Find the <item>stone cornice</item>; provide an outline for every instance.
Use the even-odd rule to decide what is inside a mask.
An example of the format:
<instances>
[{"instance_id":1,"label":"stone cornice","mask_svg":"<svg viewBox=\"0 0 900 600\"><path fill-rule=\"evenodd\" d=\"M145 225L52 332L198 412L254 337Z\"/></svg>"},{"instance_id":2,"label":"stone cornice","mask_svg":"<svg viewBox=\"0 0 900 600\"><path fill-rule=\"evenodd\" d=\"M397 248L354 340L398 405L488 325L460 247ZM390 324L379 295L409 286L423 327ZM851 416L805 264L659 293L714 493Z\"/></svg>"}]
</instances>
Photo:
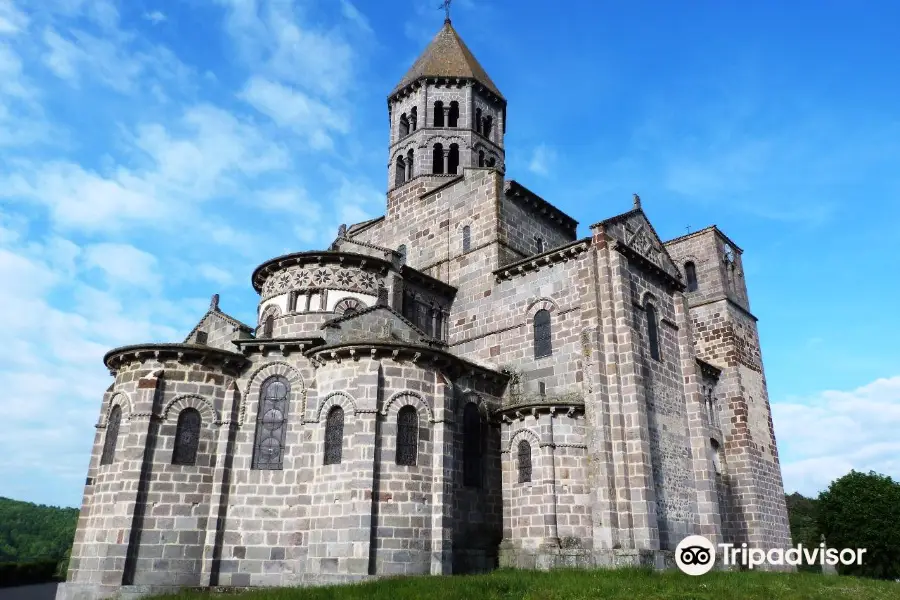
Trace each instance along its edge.
<instances>
[{"instance_id":1,"label":"stone cornice","mask_svg":"<svg viewBox=\"0 0 900 600\"><path fill-rule=\"evenodd\" d=\"M245 356L258 353L264 355L276 352L283 356L287 356L293 352L303 353L312 348L323 343L323 338L311 336L310 337L280 338L236 340L231 342L238 347L241 354Z\"/></svg>"},{"instance_id":2,"label":"stone cornice","mask_svg":"<svg viewBox=\"0 0 900 600\"><path fill-rule=\"evenodd\" d=\"M113 375L125 364L153 360L160 362L173 359L179 362L194 362L207 365L219 365L225 373L237 373L247 365L249 361L241 354L204 345L177 343L164 343L160 344L152 344L132 345L116 348L107 352L103 359L104 363Z\"/></svg>"},{"instance_id":3,"label":"stone cornice","mask_svg":"<svg viewBox=\"0 0 900 600\"><path fill-rule=\"evenodd\" d=\"M505 98L498 94L482 83L475 77L445 77L421 76L394 90L387 98L388 107L390 112L394 103L413 93L424 85L428 84L435 85L462 86L468 83L472 84L474 90L489 100L500 104L504 110L507 104Z\"/></svg>"},{"instance_id":4,"label":"stone cornice","mask_svg":"<svg viewBox=\"0 0 900 600\"><path fill-rule=\"evenodd\" d=\"M405 265L398 270L403 279L412 283L419 285L425 289L437 291L443 295L453 298L457 292L458 288L433 277L421 271Z\"/></svg>"},{"instance_id":5,"label":"stone cornice","mask_svg":"<svg viewBox=\"0 0 900 600\"><path fill-rule=\"evenodd\" d=\"M305 352L315 365L320 366L332 361L357 360L364 358L374 359L391 358L396 361L408 361L426 368L433 368L455 377L466 375L493 383L500 389L505 386L509 378L507 374L481 366L445 351L442 347L398 342L386 340L373 340L371 341L354 341L317 347Z\"/></svg>"},{"instance_id":6,"label":"stone cornice","mask_svg":"<svg viewBox=\"0 0 900 600\"><path fill-rule=\"evenodd\" d=\"M290 266L311 264L312 265L338 264L348 266L356 266L362 269L372 270L385 274L391 267L390 261L364 254L334 251L307 251L284 255L271 259L260 265L254 270L251 279L253 286L257 293L261 293L263 284L270 275Z\"/></svg>"},{"instance_id":7,"label":"stone cornice","mask_svg":"<svg viewBox=\"0 0 900 600\"><path fill-rule=\"evenodd\" d=\"M574 219L550 203L512 179L507 179L504 192L506 196L530 206L535 212L546 216L549 220L554 221L563 227L574 232L579 222Z\"/></svg>"},{"instance_id":8,"label":"stone cornice","mask_svg":"<svg viewBox=\"0 0 900 600\"><path fill-rule=\"evenodd\" d=\"M672 288L683 292L686 288L685 284L662 268L626 244L619 240L615 240L614 249L645 270L658 276Z\"/></svg>"},{"instance_id":9,"label":"stone cornice","mask_svg":"<svg viewBox=\"0 0 900 600\"><path fill-rule=\"evenodd\" d=\"M515 403L503 405L493 411L493 417L505 423L510 423L516 420L521 420L528 416L537 416L538 414L563 415L570 417L584 413L584 399L579 397L551 397L527 400Z\"/></svg>"},{"instance_id":10,"label":"stone cornice","mask_svg":"<svg viewBox=\"0 0 900 600\"><path fill-rule=\"evenodd\" d=\"M737 252L741 253L744 251L735 243L714 224L702 229L662 242L666 245L679 242L708 232L713 231L723 238L728 244L734 248Z\"/></svg>"},{"instance_id":11,"label":"stone cornice","mask_svg":"<svg viewBox=\"0 0 900 600\"><path fill-rule=\"evenodd\" d=\"M517 261L493 271L495 281L499 282L532 272L542 268L573 259L582 253L588 250L592 243L591 238L587 237L570 243Z\"/></svg>"}]
</instances>

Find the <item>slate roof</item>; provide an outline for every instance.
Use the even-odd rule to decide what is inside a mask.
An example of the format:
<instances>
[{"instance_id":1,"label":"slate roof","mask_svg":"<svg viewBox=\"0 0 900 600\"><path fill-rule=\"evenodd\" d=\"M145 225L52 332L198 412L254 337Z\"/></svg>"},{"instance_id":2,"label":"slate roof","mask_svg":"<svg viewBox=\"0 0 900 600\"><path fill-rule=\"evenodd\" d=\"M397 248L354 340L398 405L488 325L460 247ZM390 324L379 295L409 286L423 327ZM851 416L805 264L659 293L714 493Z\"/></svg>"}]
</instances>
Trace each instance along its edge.
<instances>
[{"instance_id":1,"label":"slate roof","mask_svg":"<svg viewBox=\"0 0 900 600\"><path fill-rule=\"evenodd\" d=\"M429 77L459 78L472 79L476 80L502 99L502 95L497 87L460 37L448 18L442 28L391 93L392 96L408 85L419 79Z\"/></svg>"}]
</instances>

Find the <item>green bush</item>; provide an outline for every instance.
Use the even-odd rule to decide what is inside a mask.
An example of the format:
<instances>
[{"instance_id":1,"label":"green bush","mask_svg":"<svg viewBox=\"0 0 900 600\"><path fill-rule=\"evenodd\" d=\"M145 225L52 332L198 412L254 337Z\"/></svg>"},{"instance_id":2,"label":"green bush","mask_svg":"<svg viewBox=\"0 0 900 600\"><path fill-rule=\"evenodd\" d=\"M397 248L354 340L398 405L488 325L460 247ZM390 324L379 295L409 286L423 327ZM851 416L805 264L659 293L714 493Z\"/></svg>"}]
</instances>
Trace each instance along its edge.
<instances>
[{"instance_id":1,"label":"green bush","mask_svg":"<svg viewBox=\"0 0 900 600\"><path fill-rule=\"evenodd\" d=\"M831 483L828 489L820 494L817 504L819 530L825 535L827 545L831 548L867 549L861 565L838 565L838 573L883 579L900 578L900 484L889 477L872 472L866 474L853 471Z\"/></svg>"}]
</instances>

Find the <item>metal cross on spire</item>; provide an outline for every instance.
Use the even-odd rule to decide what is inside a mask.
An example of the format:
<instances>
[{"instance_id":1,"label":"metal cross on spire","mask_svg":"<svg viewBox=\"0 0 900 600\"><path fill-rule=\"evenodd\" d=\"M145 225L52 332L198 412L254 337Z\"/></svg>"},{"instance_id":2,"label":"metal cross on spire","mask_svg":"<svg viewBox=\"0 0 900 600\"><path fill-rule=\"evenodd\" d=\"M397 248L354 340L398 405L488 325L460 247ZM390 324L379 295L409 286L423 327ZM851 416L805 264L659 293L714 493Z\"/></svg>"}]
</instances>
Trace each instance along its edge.
<instances>
[{"instance_id":1,"label":"metal cross on spire","mask_svg":"<svg viewBox=\"0 0 900 600\"><path fill-rule=\"evenodd\" d=\"M445 11L445 21L450 23L450 5L453 0L443 0L437 8L442 9Z\"/></svg>"}]
</instances>

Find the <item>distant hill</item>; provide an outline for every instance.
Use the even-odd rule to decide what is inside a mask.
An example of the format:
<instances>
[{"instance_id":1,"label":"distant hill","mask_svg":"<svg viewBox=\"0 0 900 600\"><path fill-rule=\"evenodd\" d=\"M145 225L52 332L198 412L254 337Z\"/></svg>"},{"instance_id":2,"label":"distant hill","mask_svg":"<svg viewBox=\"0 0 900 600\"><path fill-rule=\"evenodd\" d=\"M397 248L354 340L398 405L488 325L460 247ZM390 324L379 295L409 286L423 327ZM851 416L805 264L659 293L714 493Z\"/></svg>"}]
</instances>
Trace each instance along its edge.
<instances>
[{"instance_id":1,"label":"distant hill","mask_svg":"<svg viewBox=\"0 0 900 600\"><path fill-rule=\"evenodd\" d=\"M47 506L0 497L0 563L44 562L48 561L61 562L66 560L73 543L79 509Z\"/></svg>"}]
</instances>

